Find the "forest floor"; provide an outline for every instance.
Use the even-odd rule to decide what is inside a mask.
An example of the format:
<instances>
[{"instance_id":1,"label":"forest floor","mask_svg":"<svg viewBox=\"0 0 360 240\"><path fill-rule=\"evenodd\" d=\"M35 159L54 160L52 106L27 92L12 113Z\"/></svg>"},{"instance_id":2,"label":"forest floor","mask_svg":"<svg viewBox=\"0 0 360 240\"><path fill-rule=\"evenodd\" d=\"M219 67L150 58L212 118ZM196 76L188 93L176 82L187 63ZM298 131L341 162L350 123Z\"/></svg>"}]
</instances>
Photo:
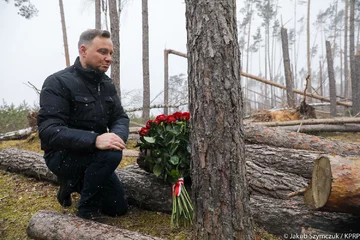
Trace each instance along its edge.
<instances>
[{"instance_id":1,"label":"forest floor","mask_svg":"<svg viewBox=\"0 0 360 240\"><path fill-rule=\"evenodd\" d=\"M1 239L9 240L24 239L29 239L26 234L26 230L31 216L40 210L54 210L61 213L68 214L76 214L76 204L79 199L79 194L75 193L72 194L73 202L73 206L69 208L64 208L59 205L56 199L56 194L59 187L54 184L23 176L23 175L0 170L0 233ZM191 229L182 228L174 229L170 229L170 215L163 213L145 210L130 206L128 213L124 216L113 218L108 218L106 222L110 225L166 239L189 239L191 236ZM41 153L39 140L35 135L26 140L0 142L0 149L12 147ZM268 240L276 240L279 239L261 229L256 227L255 230L257 240L261 239ZM121 168L137 160L133 157L125 157L119 166ZM128 149L135 149L136 142L129 141L127 145Z\"/></svg>"}]
</instances>

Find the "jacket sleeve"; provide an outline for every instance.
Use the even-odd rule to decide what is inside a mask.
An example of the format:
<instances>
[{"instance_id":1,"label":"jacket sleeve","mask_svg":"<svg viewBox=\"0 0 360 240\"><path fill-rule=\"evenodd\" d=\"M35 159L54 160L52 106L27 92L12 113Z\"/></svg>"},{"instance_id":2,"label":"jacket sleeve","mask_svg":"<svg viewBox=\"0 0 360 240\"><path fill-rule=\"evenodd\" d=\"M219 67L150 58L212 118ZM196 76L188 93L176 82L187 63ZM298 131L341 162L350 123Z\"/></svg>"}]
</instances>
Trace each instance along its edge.
<instances>
[{"instance_id":1,"label":"jacket sleeve","mask_svg":"<svg viewBox=\"0 0 360 240\"><path fill-rule=\"evenodd\" d=\"M116 95L113 96L114 102L114 108L112 112L112 116L110 117L109 126L109 131L116 134L126 143L129 133L129 118L127 114L125 112L121 104L119 97Z\"/></svg>"},{"instance_id":2,"label":"jacket sleeve","mask_svg":"<svg viewBox=\"0 0 360 240\"><path fill-rule=\"evenodd\" d=\"M99 134L89 131L78 129L69 128L68 123L70 111L70 95L67 91L65 86L53 75L51 75L44 82L40 95L40 109L38 115L38 124L39 134L44 150L49 149L56 149L60 150L64 149L83 150L94 150L96 138Z\"/></svg>"}]
</instances>

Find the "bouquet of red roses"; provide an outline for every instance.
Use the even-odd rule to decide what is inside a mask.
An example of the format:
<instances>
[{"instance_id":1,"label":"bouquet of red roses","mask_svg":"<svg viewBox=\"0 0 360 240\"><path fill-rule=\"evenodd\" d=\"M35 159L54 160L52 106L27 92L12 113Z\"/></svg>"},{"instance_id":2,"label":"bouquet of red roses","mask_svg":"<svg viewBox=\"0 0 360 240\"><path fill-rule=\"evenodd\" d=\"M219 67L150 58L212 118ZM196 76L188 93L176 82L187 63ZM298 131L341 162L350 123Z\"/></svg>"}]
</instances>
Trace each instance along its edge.
<instances>
[{"instance_id":1,"label":"bouquet of red roses","mask_svg":"<svg viewBox=\"0 0 360 240\"><path fill-rule=\"evenodd\" d=\"M172 211L171 226L174 227L181 225L187 226L192 225L193 213L193 207L189 196L184 185L184 178L187 179L190 177L190 154L189 131L189 126L190 112L177 112L167 116L163 114L157 116L154 120L150 120L146 123L146 127L142 128L139 133L140 135L140 142L136 145L140 147L140 151L147 151L144 161L146 165L156 176L161 178L172 185L173 208Z\"/></svg>"}]
</instances>

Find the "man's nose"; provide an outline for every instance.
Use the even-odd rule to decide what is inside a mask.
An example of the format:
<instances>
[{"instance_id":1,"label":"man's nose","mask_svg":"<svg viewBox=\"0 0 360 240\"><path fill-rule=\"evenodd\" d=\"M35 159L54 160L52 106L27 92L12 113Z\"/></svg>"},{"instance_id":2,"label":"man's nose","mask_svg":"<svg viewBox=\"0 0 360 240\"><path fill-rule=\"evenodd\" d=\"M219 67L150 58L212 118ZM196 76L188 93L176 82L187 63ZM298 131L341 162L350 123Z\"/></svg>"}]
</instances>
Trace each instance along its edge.
<instances>
[{"instance_id":1,"label":"man's nose","mask_svg":"<svg viewBox=\"0 0 360 240\"><path fill-rule=\"evenodd\" d=\"M107 55L109 56L106 56L105 60L106 62L110 62L111 64L112 60L112 56L111 55Z\"/></svg>"}]
</instances>

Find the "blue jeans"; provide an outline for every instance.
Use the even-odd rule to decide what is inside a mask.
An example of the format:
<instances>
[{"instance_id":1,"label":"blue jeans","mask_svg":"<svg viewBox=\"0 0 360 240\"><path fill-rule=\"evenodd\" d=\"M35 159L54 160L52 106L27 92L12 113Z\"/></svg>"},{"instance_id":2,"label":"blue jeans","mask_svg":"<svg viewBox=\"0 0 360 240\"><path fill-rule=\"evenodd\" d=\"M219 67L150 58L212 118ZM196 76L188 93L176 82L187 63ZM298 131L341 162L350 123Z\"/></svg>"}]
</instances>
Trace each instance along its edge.
<instances>
[{"instance_id":1,"label":"blue jeans","mask_svg":"<svg viewBox=\"0 0 360 240\"><path fill-rule=\"evenodd\" d=\"M72 151L62 150L53 153L45 159L48 168L59 178L63 180L70 180L81 186L80 189L81 198L78 204L78 210L82 213L100 211L104 214L111 216L123 215L127 212L128 204L122 184L117 176L114 172L122 158L122 152L107 150L101 151L99 150L92 153L77 153Z\"/></svg>"}]
</instances>

